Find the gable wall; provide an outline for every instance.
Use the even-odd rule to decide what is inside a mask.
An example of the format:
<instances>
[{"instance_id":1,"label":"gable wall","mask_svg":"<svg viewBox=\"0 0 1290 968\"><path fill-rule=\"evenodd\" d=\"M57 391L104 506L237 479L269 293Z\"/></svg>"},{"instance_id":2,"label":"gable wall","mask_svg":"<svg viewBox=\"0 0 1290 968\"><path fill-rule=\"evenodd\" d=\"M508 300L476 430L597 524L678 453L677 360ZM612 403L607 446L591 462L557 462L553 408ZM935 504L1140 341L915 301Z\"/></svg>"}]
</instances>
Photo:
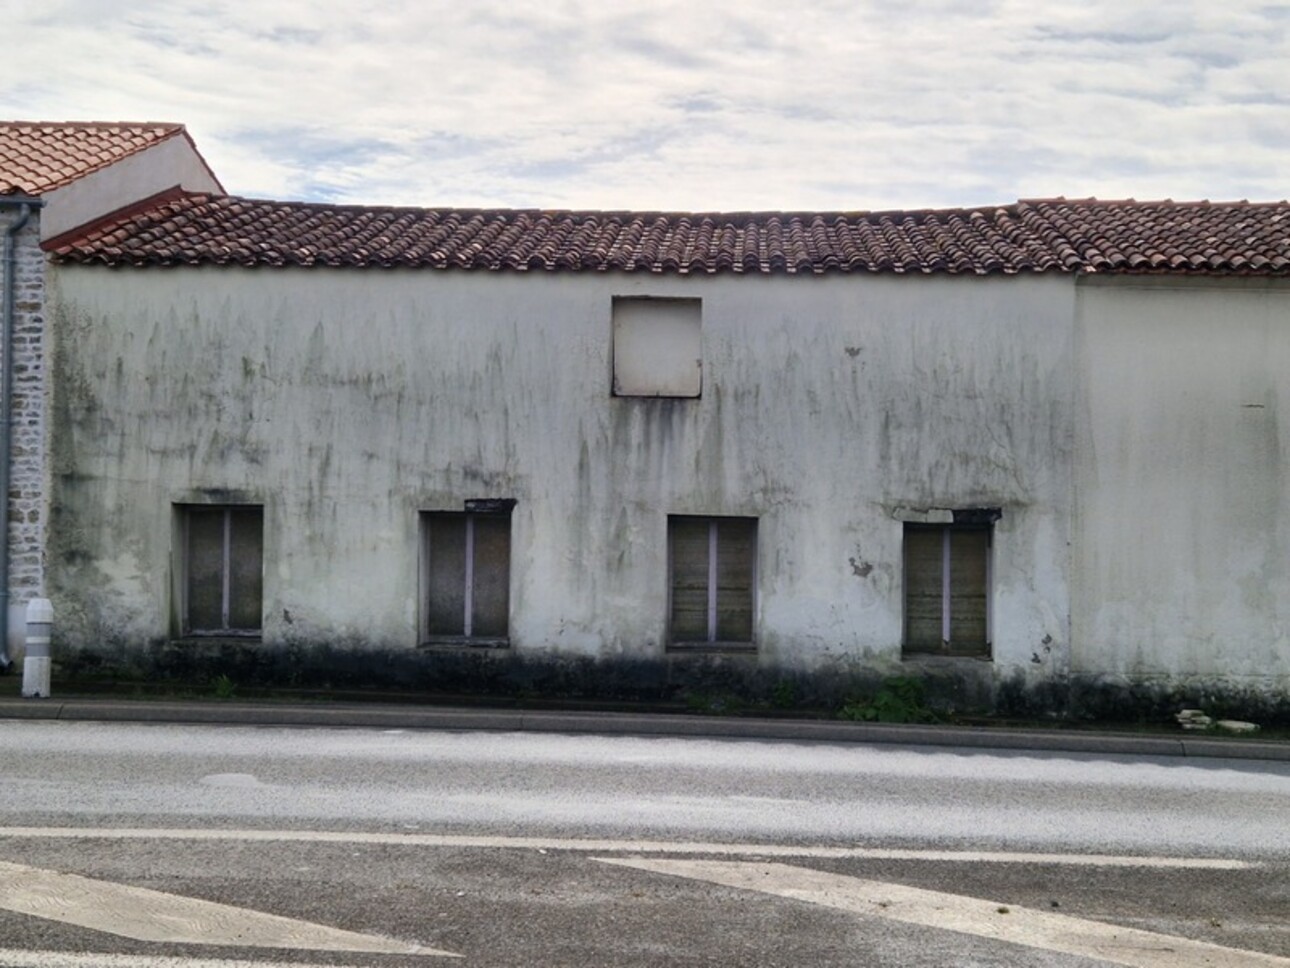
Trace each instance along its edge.
<instances>
[{"instance_id":1,"label":"gable wall","mask_svg":"<svg viewBox=\"0 0 1290 968\"><path fill-rule=\"evenodd\" d=\"M189 141L180 134L113 163L46 194L41 239L49 239L117 210L177 186L193 192L221 192L219 184Z\"/></svg>"}]
</instances>

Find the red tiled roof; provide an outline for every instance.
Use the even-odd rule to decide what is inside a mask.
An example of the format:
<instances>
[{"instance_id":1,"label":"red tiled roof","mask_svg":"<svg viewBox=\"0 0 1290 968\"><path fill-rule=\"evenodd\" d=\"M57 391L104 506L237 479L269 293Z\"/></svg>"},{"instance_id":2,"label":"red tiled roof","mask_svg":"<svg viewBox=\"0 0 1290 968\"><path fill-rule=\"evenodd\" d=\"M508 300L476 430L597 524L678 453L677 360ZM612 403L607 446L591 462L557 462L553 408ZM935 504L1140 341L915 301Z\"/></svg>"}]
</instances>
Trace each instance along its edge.
<instances>
[{"instance_id":1,"label":"red tiled roof","mask_svg":"<svg viewBox=\"0 0 1290 968\"><path fill-rule=\"evenodd\" d=\"M39 196L169 138L184 133L184 125L168 123L43 122L0 122L0 194L23 194Z\"/></svg>"},{"instance_id":2,"label":"red tiled roof","mask_svg":"<svg viewBox=\"0 0 1290 968\"><path fill-rule=\"evenodd\" d=\"M112 265L192 265L386 267L495 270L607 270L689 273L788 273L864 272L980 274L1046 272L1162 272L1290 275L1290 203L1193 203L1038 199L992 208L863 213L651 213L353 207L186 194L90 227L76 239L55 240L51 250L54 261Z\"/></svg>"}]
</instances>

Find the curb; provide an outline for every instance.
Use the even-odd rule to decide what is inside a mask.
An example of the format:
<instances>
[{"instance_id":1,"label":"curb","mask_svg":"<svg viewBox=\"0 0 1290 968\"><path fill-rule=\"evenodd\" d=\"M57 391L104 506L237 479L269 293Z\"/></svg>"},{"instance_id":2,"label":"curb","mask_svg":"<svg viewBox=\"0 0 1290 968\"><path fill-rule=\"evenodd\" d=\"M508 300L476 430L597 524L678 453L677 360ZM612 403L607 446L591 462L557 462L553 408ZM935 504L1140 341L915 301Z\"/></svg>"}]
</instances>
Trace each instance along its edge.
<instances>
[{"instance_id":1,"label":"curb","mask_svg":"<svg viewBox=\"0 0 1290 968\"><path fill-rule=\"evenodd\" d=\"M840 721L731 718L643 713L510 710L355 704L303 704L94 700L0 699L0 719L91 722L495 731L825 742L856 744L892 744L974 749L1240 759L1290 762L1290 743L1242 739L1148 736L1114 733L1072 732L981 727L954 727L844 722Z\"/></svg>"}]
</instances>

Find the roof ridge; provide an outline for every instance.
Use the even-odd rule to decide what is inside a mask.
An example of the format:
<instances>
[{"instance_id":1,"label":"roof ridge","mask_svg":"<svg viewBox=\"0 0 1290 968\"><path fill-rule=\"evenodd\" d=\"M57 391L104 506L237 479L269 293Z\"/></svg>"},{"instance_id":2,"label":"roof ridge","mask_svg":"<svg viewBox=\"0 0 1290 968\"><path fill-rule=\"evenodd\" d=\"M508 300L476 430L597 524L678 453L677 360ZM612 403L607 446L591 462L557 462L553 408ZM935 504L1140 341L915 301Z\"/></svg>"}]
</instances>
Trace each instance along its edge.
<instances>
[{"instance_id":1,"label":"roof ridge","mask_svg":"<svg viewBox=\"0 0 1290 968\"><path fill-rule=\"evenodd\" d=\"M509 215L566 216L612 218L657 218L681 220L709 219L738 220L842 218L852 220L873 220L885 218L917 219L939 216L986 214L1002 211L1016 212L1019 202L983 205L871 210L818 209L710 210L545 207L541 206L486 206L344 203L295 199L278 199L244 195L194 192L190 195L205 195L226 201L327 211L368 212L405 212Z\"/></svg>"},{"instance_id":2,"label":"roof ridge","mask_svg":"<svg viewBox=\"0 0 1290 968\"><path fill-rule=\"evenodd\" d=\"M1287 199L1250 201L1249 199L1227 200L1195 199L1176 200L1172 198L1152 199L1137 199L1133 198L1107 199L1093 196L1072 199L1061 196L1030 198L1020 199L1018 203L1026 205L1055 204L1077 205L1085 207L1100 207L1123 206L1150 207L1169 206L1183 208L1259 207L1284 206L1290 203Z\"/></svg>"},{"instance_id":3,"label":"roof ridge","mask_svg":"<svg viewBox=\"0 0 1290 968\"><path fill-rule=\"evenodd\" d=\"M182 122L156 121L69 121L29 120L0 120L0 127L59 128L66 127L89 128L114 128L159 127L177 130L186 127Z\"/></svg>"},{"instance_id":4,"label":"roof ridge","mask_svg":"<svg viewBox=\"0 0 1290 968\"><path fill-rule=\"evenodd\" d=\"M1015 201L983 205L869 210L820 209L708 210L544 207L540 206L499 206L344 203L295 199L270 198L226 193L188 192L192 196L202 196L227 202L323 211L382 213L425 213L469 215L528 215L548 218L557 217L688 220L717 219L733 222L744 220L843 219L861 221L874 221L887 218L916 221L931 218L979 214L987 216L1002 212L1016 216L1022 206L1061 205L1084 208L1133 207L1142 209L1165 206L1179 208L1282 207L1290 204L1288 200L1234 201L1156 199L1152 200L1118 199L1049 197L1045 198L1022 198Z\"/></svg>"}]
</instances>

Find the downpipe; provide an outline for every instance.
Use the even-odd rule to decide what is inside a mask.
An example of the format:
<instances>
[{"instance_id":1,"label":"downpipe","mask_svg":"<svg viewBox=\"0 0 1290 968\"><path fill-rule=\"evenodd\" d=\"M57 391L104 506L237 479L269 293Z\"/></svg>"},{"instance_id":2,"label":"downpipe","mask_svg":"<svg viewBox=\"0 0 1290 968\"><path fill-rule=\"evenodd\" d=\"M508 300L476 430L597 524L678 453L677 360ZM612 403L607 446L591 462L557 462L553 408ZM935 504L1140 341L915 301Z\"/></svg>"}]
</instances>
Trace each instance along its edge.
<instances>
[{"instance_id":1,"label":"downpipe","mask_svg":"<svg viewBox=\"0 0 1290 968\"><path fill-rule=\"evenodd\" d=\"M12 408L12 346L14 322L16 311L15 284L17 235L29 221L32 211L44 204L40 199L26 196L0 196L0 209L16 209L17 214L5 227L3 249L3 299L0 308L0 405L4 411L0 415L0 673L10 673L13 664L9 651L9 550Z\"/></svg>"}]
</instances>

